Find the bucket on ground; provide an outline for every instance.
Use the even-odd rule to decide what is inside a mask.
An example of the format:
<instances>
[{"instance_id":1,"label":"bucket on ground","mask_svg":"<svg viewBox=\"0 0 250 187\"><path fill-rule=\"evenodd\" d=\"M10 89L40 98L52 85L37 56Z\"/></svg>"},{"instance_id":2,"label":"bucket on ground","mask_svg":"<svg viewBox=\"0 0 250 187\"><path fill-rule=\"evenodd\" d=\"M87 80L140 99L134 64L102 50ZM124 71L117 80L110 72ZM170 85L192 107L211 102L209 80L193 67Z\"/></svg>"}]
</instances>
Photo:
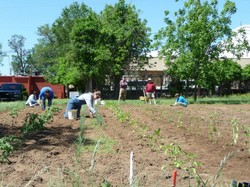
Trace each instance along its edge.
<instances>
[{"instance_id":1,"label":"bucket on ground","mask_svg":"<svg viewBox=\"0 0 250 187\"><path fill-rule=\"evenodd\" d=\"M77 110L69 110L68 113L68 119L72 120L76 120L77 118Z\"/></svg>"}]
</instances>

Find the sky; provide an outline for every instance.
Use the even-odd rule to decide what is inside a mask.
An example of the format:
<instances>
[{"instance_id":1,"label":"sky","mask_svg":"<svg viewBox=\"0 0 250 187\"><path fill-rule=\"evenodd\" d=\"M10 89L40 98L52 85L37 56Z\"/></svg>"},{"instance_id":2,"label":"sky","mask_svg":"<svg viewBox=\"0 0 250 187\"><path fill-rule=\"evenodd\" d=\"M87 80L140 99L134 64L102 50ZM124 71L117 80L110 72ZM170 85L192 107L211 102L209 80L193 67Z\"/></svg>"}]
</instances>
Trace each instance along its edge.
<instances>
[{"instance_id":1,"label":"sky","mask_svg":"<svg viewBox=\"0 0 250 187\"><path fill-rule=\"evenodd\" d=\"M83 3L98 13L104 9L106 4L112 5L118 2L118 0L0 0L0 20L1 25L0 34L0 43L2 46L2 52L6 52L7 56L3 58L2 66L0 66L0 72L4 75L10 75L12 74L10 66L11 58L11 50L8 45L8 41L15 34L24 36L26 39L24 47L26 50L31 49L37 42L38 35L37 34L37 28L46 24L52 25L55 20L60 17L63 9L70 6L74 2ZM179 0L178 4L174 0L126 0L126 3L136 6L136 10L140 10L139 18L147 20L147 26L151 28L154 35L161 28L166 26L164 23L164 11L167 10L172 14L178 9L182 7L184 0ZM250 0L235 0L237 11L232 17L232 21L231 28L233 29L242 25L250 25L250 13L249 9L250 5ZM223 6L226 0L219 0L219 11Z\"/></svg>"}]
</instances>

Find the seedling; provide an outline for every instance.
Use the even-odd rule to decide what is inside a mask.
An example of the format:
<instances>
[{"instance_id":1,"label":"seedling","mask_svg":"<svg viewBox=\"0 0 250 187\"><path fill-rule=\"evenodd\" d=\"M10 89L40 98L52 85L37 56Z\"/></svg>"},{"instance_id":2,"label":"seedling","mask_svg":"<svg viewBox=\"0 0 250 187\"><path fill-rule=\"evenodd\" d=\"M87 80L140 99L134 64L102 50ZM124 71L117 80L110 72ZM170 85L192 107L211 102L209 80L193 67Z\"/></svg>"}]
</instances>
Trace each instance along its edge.
<instances>
[{"instance_id":1,"label":"seedling","mask_svg":"<svg viewBox=\"0 0 250 187\"><path fill-rule=\"evenodd\" d=\"M233 138L234 144L238 144L237 143L239 136L239 132L238 121L235 119L234 118L231 122L231 124L233 131Z\"/></svg>"},{"instance_id":2,"label":"seedling","mask_svg":"<svg viewBox=\"0 0 250 187\"><path fill-rule=\"evenodd\" d=\"M10 160L8 158L10 155L14 150L14 148L13 143L17 143L21 141L16 137L14 136L8 136L10 137L6 137L0 138L0 149L2 153L1 158L1 160L2 162L6 161L10 162Z\"/></svg>"}]
</instances>

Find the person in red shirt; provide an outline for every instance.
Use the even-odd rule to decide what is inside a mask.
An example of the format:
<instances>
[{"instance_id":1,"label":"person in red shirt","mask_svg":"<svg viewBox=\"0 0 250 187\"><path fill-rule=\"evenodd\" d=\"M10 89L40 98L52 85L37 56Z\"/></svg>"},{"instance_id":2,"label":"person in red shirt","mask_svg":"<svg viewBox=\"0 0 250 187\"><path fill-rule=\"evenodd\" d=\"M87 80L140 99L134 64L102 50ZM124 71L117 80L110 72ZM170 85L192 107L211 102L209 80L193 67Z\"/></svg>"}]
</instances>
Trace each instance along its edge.
<instances>
[{"instance_id":1,"label":"person in red shirt","mask_svg":"<svg viewBox=\"0 0 250 187\"><path fill-rule=\"evenodd\" d=\"M148 82L147 82L145 91L146 95L149 99L149 104L152 104L152 100L155 105L156 103L155 98L156 86L152 80L150 79L152 78L148 78Z\"/></svg>"}]
</instances>

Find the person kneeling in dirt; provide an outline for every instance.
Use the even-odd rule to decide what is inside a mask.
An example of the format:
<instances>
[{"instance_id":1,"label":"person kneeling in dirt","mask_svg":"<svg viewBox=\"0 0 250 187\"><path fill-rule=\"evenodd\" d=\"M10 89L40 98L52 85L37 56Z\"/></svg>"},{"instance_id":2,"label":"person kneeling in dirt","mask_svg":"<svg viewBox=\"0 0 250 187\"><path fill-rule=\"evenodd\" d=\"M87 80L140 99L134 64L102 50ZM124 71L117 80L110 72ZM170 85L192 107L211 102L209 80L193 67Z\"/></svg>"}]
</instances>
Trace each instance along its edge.
<instances>
[{"instance_id":1,"label":"person kneeling in dirt","mask_svg":"<svg viewBox=\"0 0 250 187\"><path fill-rule=\"evenodd\" d=\"M178 93L176 93L175 96L176 99L174 104L170 106L180 106L187 107L188 105L188 101L182 96Z\"/></svg>"},{"instance_id":2,"label":"person kneeling in dirt","mask_svg":"<svg viewBox=\"0 0 250 187\"><path fill-rule=\"evenodd\" d=\"M92 116L92 117L96 117L96 111L93 106L94 106L94 101L100 98L101 98L101 92L99 91L94 91L92 94L91 92L82 94L81 95L77 97L77 96L71 98L68 103L66 109L64 113L64 118L68 119L68 111L73 110L77 110L77 119L81 118L80 117L80 113L82 105L86 104L88 107Z\"/></svg>"},{"instance_id":3,"label":"person kneeling in dirt","mask_svg":"<svg viewBox=\"0 0 250 187\"><path fill-rule=\"evenodd\" d=\"M35 90L28 98L26 102L26 105L32 107L40 105L39 104L37 101L37 93Z\"/></svg>"}]
</instances>

